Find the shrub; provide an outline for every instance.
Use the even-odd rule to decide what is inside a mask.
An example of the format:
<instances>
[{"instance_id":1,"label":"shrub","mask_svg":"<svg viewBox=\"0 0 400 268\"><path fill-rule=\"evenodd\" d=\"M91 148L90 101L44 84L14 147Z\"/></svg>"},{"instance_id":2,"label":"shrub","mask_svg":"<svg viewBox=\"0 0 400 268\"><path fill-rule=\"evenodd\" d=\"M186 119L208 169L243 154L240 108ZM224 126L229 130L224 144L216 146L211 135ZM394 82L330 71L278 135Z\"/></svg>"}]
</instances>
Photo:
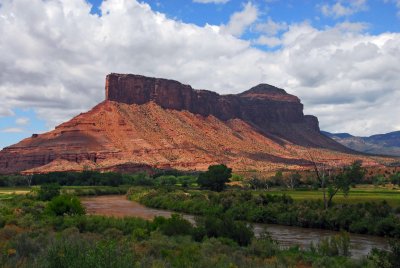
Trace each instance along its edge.
<instances>
[{"instance_id":1,"label":"shrub","mask_svg":"<svg viewBox=\"0 0 400 268\"><path fill-rule=\"evenodd\" d=\"M94 267L132 267L135 260L134 254L130 249L129 245L125 245L122 243L117 243L112 240L88 241L78 236L75 236L70 239L62 237L50 245L45 255L38 264L38 267L56 267L60 268L75 267L89 268Z\"/></svg>"},{"instance_id":2,"label":"shrub","mask_svg":"<svg viewBox=\"0 0 400 268\"><path fill-rule=\"evenodd\" d=\"M226 214L222 214L220 215L209 215L204 218L203 221L198 223L198 229L196 232L196 240L199 240L199 237L201 237L201 231L204 231L204 236L211 237L221 237L230 238L241 246L245 246L249 245L254 235L251 227L246 224L242 222L234 221L233 218Z\"/></svg>"},{"instance_id":3,"label":"shrub","mask_svg":"<svg viewBox=\"0 0 400 268\"><path fill-rule=\"evenodd\" d=\"M36 255L41 249L40 246L37 241L30 237L28 233L22 233L17 235L14 239L11 244L12 248L16 249L16 253L17 253L19 257L28 257Z\"/></svg>"},{"instance_id":4,"label":"shrub","mask_svg":"<svg viewBox=\"0 0 400 268\"><path fill-rule=\"evenodd\" d=\"M185 175L177 177L177 181L182 185L180 186L187 187L193 185L195 182L196 184L197 178L194 176L188 175Z\"/></svg>"},{"instance_id":5,"label":"shrub","mask_svg":"<svg viewBox=\"0 0 400 268\"><path fill-rule=\"evenodd\" d=\"M123 183L128 185L143 186L150 186L154 185L154 180L150 177L149 177L147 173L141 172L140 173L134 174L127 174L123 175Z\"/></svg>"},{"instance_id":6,"label":"shrub","mask_svg":"<svg viewBox=\"0 0 400 268\"><path fill-rule=\"evenodd\" d=\"M394 240L389 241L390 251L375 249L373 249L367 258L373 263L374 267L387 268L395 268L400 267L400 242L399 238Z\"/></svg>"},{"instance_id":7,"label":"shrub","mask_svg":"<svg viewBox=\"0 0 400 268\"><path fill-rule=\"evenodd\" d=\"M55 183L51 183L51 184L42 184L38 192L38 198L43 201L47 201L52 199L55 197L60 195L60 190L61 188L59 184Z\"/></svg>"},{"instance_id":8,"label":"shrub","mask_svg":"<svg viewBox=\"0 0 400 268\"><path fill-rule=\"evenodd\" d=\"M154 224L159 226L158 227L162 233L169 236L180 235L190 235L192 232L193 228L191 224L191 223L184 219L181 215L177 214L172 214L171 218L156 217L154 220Z\"/></svg>"},{"instance_id":9,"label":"shrub","mask_svg":"<svg viewBox=\"0 0 400 268\"><path fill-rule=\"evenodd\" d=\"M134 229L132 233L132 237L134 241L142 241L148 238L149 236L149 234L147 230L142 228L137 228L135 229Z\"/></svg>"},{"instance_id":10,"label":"shrub","mask_svg":"<svg viewBox=\"0 0 400 268\"><path fill-rule=\"evenodd\" d=\"M324 256L350 256L350 238L348 233L344 232L341 233L341 234L322 239L317 246L317 249L318 253Z\"/></svg>"},{"instance_id":11,"label":"shrub","mask_svg":"<svg viewBox=\"0 0 400 268\"><path fill-rule=\"evenodd\" d=\"M77 197L65 195L61 195L52 199L48 204L46 209L50 214L58 216L69 215L81 215L85 214L85 210L80 201Z\"/></svg>"},{"instance_id":12,"label":"shrub","mask_svg":"<svg viewBox=\"0 0 400 268\"><path fill-rule=\"evenodd\" d=\"M155 185L160 186L171 186L175 185L178 181L176 177L172 175L162 175L164 176L160 176L155 179Z\"/></svg>"},{"instance_id":13,"label":"shrub","mask_svg":"<svg viewBox=\"0 0 400 268\"><path fill-rule=\"evenodd\" d=\"M265 237L258 239L254 239L248 247L247 249L249 253L260 257L267 258L271 257L275 255L279 252L279 248L278 244L269 237Z\"/></svg>"}]
</instances>

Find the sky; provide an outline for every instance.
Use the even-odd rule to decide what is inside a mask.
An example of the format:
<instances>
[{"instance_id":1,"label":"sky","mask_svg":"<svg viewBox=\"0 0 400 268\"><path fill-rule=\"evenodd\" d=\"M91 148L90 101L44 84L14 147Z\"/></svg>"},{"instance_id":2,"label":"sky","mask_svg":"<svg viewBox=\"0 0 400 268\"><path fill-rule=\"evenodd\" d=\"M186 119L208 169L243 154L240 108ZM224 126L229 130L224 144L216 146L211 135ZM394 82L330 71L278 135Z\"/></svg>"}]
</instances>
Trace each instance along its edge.
<instances>
[{"instance_id":1,"label":"sky","mask_svg":"<svg viewBox=\"0 0 400 268\"><path fill-rule=\"evenodd\" d=\"M178 80L197 89L208 89L222 94L242 92L260 83L266 83L280 87L299 97L304 105L304 113L318 116L321 129L332 132L345 132L363 136L400 130L400 0L334 0L330 1L292 0L148 0L144 1L128 0L0 0L0 148L13 144L35 133L43 133L104 100L104 84L107 73L132 73Z\"/></svg>"}]
</instances>

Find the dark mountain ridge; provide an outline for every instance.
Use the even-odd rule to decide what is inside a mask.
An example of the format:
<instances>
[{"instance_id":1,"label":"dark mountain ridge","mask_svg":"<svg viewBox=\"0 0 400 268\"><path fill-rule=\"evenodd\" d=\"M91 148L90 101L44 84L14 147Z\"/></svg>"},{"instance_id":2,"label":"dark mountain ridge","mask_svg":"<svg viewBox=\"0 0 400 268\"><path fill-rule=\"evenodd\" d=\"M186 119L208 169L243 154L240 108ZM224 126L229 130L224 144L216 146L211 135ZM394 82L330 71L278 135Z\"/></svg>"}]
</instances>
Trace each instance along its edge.
<instances>
[{"instance_id":1,"label":"dark mountain ridge","mask_svg":"<svg viewBox=\"0 0 400 268\"><path fill-rule=\"evenodd\" d=\"M354 150L365 153L383 155L400 156L400 131L396 131L384 134L377 134L366 137L358 136L354 136L348 133L332 133L321 131L324 135L331 138L345 146Z\"/></svg>"}]
</instances>

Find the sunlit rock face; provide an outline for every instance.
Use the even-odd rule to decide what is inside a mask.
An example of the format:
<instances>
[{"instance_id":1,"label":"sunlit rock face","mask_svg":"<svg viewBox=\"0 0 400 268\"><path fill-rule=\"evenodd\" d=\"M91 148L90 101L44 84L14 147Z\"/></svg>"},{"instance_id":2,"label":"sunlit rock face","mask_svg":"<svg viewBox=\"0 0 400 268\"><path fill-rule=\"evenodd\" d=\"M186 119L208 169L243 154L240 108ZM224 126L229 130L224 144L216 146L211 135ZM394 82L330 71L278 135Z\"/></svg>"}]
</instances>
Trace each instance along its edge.
<instances>
[{"instance_id":1,"label":"sunlit rock face","mask_svg":"<svg viewBox=\"0 0 400 268\"><path fill-rule=\"evenodd\" d=\"M344 148L319 134L318 118L303 114L303 106L297 97L289 94L285 90L266 84L260 84L240 94L220 95L214 92L205 90L194 90L191 86L172 80L147 77L129 74L109 74L106 79L106 100L129 104L142 104L153 102L166 109L184 110L205 116L212 115L224 121L231 119L241 119L256 126L262 131L270 135L274 135L300 145L325 147L340 150Z\"/></svg>"},{"instance_id":2,"label":"sunlit rock face","mask_svg":"<svg viewBox=\"0 0 400 268\"><path fill-rule=\"evenodd\" d=\"M211 91L194 89L177 81L130 74L111 74L106 77L106 100L91 109L58 126L52 131L25 139L18 143L3 149L0 153L0 173L28 172L41 172L90 169L128 171L153 168L175 168L185 170L202 170L215 163L225 163L238 170L242 169L271 170L290 166L297 167L310 165L304 155L304 149L315 150L327 161L352 161L355 157L349 150L320 133L317 118L303 114L303 106L298 98L270 85L261 84L239 94L221 95Z\"/></svg>"}]
</instances>

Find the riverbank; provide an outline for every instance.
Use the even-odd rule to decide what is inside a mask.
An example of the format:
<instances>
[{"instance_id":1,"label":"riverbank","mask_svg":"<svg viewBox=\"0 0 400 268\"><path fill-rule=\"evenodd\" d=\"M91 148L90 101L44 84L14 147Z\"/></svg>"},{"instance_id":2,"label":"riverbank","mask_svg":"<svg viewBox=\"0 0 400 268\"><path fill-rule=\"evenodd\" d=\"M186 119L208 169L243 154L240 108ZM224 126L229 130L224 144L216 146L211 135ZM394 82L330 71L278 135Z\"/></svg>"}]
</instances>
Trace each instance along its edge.
<instances>
[{"instance_id":1,"label":"riverbank","mask_svg":"<svg viewBox=\"0 0 400 268\"><path fill-rule=\"evenodd\" d=\"M222 192L216 192L205 190L171 188L167 189L142 188L132 187L128 193L131 199L152 208L162 209L197 215L206 215L210 213L225 213L232 216L237 220L257 223L274 224L339 231L347 231L352 233L365 234L396 238L400 238L400 220L396 215L396 210L384 200L377 202L368 202L353 204L341 204L335 202L326 210L321 200L309 200L295 201L290 195L239 189L229 189Z\"/></svg>"},{"instance_id":2,"label":"riverbank","mask_svg":"<svg viewBox=\"0 0 400 268\"><path fill-rule=\"evenodd\" d=\"M164 210L149 208L134 201L129 201L125 195L113 195L111 196L85 197L81 199L83 204L86 208L88 214L95 215L110 216L123 218L124 217L139 217L147 220L151 220L158 216L169 217L175 212ZM253 224L253 231L258 238L266 229L271 237L279 243L282 247L289 248L296 245L303 249L309 249L311 244L317 245L323 239L340 234L339 232L309 228L302 228L290 226L276 225ZM350 249L352 258L361 258L367 256L373 248L384 249L388 249L388 244L385 238L375 236L365 235L350 234ZM183 217L193 223L195 216L191 215L183 214Z\"/></svg>"},{"instance_id":3,"label":"riverbank","mask_svg":"<svg viewBox=\"0 0 400 268\"><path fill-rule=\"evenodd\" d=\"M345 236L336 238L323 247L318 246L312 250L303 250L297 247L282 248L268 237L262 236L256 239L246 224L224 217L214 216L193 226L184 219L174 216L168 219L161 217L149 221L135 217L109 217L94 215L84 215L82 211L68 210L81 204L75 195L59 195L49 200L41 200L33 195L14 195L9 199L0 202L0 267L66 267L195 267L344 267L359 268L376 263L370 259L352 260L348 258L347 246L337 244L348 240ZM108 199L107 206L112 206ZM102 207L96 204L97 209Z\"/></svg>"}]
</instances>

